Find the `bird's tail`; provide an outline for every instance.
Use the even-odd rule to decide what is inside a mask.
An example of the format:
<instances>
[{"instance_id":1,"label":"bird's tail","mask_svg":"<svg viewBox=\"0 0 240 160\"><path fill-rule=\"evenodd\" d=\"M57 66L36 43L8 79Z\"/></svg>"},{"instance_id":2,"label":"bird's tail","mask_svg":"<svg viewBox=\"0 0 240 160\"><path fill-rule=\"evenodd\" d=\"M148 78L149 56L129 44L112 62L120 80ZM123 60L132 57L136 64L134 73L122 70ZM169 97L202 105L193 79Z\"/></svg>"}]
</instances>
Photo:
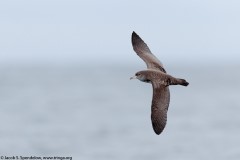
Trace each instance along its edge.
<instances>
[{"instance_id":1,"label":"bird's tail","mask_svg":"<svg viewBox=\"0 0 240 160\"><path fill-rule=\"evenodd\" d=\"M177 85L188 86L189 84L185 79L173 78L175 79L171 79L171 81L170 85Z\"/></svg>"},{"instance_id":2,"label":"bird's tail","mask_svg":"<svg viewBox=\"0 0 240 160\"><path fill-rule=\"evenodd\" d=\"M180 83L179 84L184 86L188 86L190 84L184 79L179 79Z\"/></svg>"}]
</instances>

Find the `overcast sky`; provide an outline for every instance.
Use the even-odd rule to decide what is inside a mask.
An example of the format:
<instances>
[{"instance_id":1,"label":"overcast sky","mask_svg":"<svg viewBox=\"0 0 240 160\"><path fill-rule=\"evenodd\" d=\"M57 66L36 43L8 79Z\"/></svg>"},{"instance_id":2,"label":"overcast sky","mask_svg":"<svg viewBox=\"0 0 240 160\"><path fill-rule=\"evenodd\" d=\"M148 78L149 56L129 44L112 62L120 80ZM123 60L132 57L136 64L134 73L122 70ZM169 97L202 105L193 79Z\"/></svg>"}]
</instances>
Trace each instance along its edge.
<instances>
[{"instance_id":1,"label":"overcast sky","mask_svg":"<svg viewBox=\"0 0 240 160\"><path fill-rule=\"evenodd\" d=\"M105 0L2 0L0 3L0 64L22 64L26 63L59 64L84 64L88 63L105 64L123 64L140 63L140 59L133 52L130 39L131 34L134 29L145 41L149 46L153 53L165 64L209 64L213 62L217 64L225 63L228 64L237 64L240 60L240 0L177 0L165 1L154 0L144 1L134 0L130 1L126 0L119 1Z\"/></svg>"}]
</instances>

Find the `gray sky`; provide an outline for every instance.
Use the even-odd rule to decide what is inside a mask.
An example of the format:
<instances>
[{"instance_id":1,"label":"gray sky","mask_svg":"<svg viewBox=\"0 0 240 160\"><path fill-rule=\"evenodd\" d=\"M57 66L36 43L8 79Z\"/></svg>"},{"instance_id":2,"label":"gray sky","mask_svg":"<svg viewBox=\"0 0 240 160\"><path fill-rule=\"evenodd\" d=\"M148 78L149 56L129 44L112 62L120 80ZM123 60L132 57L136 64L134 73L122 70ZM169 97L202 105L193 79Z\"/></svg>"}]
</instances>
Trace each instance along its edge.
<instances>
[{"instance_id":1,"label":"gray sky","mask_svg":"<svg viewBox=\"0 0 240 160\"><path fill-rule=\"evenodd\" d=\"M6 1L0 1L0 64L31 64L40 63L47 64L85 64L89 62L99 64L121 64L142 63L134 54L130 41L130 37L133 30L137 32L147 43L154 54L165 64L192 64L194 65L216 63L237 64L240 59L240 0L183 0L159 1L155 0L143 1L134 0L130 1L125 0L119 1L103 0L99 1L95 0L23 0L8 0Z\"/></svg>"}]
</instances>

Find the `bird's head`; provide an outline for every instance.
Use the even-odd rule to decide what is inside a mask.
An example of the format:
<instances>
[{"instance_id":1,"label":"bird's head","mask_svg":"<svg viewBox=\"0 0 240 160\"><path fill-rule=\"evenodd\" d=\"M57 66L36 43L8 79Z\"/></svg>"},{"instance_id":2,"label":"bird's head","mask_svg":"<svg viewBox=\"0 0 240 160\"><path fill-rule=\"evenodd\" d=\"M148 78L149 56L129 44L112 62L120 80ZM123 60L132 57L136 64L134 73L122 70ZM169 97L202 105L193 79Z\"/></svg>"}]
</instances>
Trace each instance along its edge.
<instances>
[{"instance_id":1,"label":"bird's head","mask_svg":"<svg viewBox=\"0 0 240 160\"><path fill-rule=\"evenodd\" d=\"M132 77L131 76L130 80L135 79L137 79L143 82L149 83L151 81L147 78L147 74L145 72L141 71L138 72L134 74L136 75Z\"/></svg>"}]
</instances>

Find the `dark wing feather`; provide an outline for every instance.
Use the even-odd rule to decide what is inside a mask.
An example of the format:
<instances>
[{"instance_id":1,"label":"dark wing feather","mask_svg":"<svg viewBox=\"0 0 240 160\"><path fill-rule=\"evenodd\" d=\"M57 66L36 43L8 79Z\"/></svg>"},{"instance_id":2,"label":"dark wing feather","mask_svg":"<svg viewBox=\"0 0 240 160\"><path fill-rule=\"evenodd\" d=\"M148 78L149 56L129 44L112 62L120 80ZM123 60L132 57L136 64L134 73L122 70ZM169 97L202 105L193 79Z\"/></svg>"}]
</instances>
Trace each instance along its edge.
<instances>
[{"instance_id":1,"label":"dark wing feather","mask_svg":"<svg viewBox=\"0 0 240 160\"><path fill-rule=\"evenodd\" d=\"M143 59L143 60L146 64L148 69L154 69L162 71L166 73L166 72L162 64L151 52L149 48L145 42L134 32L132 34L132 45L134 50L141 59Z\"/></svg>"},{"instance_id":2,"label":"dark wing feather","mask_svg":"<svg viewBox=\"0 0 240 160\"><path fill-rule=\"evenodd\" d=\"M155 133L159 135L163 130L165 127L167 120L167 113L169 105L170 99L170 94L169 87L162 85L161 85L158 83L152 83L153 87L153 93L151 111L151 117L153 129L155 132Z\"/></svg>"}]
</instances>

